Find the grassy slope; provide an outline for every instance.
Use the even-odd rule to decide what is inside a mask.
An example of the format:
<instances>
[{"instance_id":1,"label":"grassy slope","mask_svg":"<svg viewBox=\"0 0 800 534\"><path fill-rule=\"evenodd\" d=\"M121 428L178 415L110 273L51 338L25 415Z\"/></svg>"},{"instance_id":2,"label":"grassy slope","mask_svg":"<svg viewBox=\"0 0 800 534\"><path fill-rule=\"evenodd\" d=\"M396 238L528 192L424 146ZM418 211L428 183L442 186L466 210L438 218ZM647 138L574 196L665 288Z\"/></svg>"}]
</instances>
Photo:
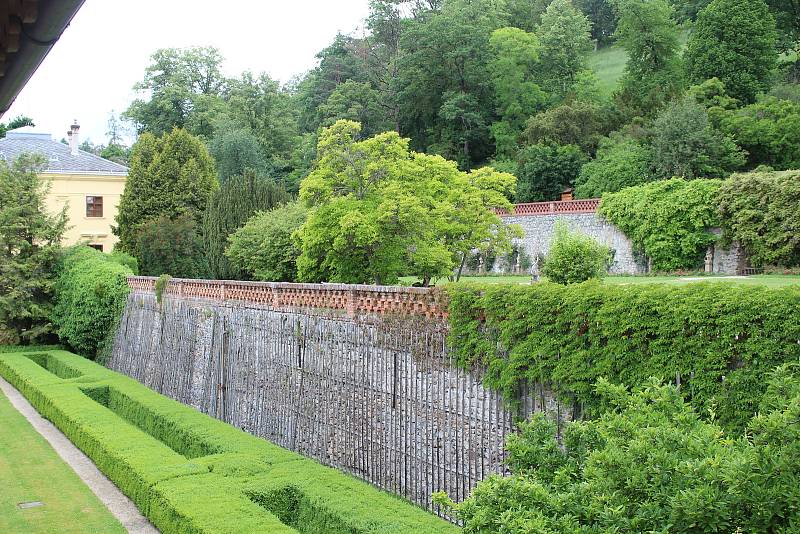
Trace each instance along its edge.
<instances>
[{"instance_id":1,"label":"grassy slope","mask_svg":"<svg viewBox=\"0 0 800 534\"><path fill-rule=\"evenodd\" d=\"M617 87L620 80L624 72L628 57L624 49L617 45L605 47L591 53L587 59L587 67L594 72L598 79L598 86L602 95L610 97ZM689 32L685 30L680 34L681 48L684 49L688 40Z\"/></svg>"},{"instance_id":2,"label":"grassy slope","mask_svg":"<svg viewBox=\"0 0 800 534\"><path fill-rule=\"evenodd\" d=\"M0 532L51 533L106 533L125 532L124 528L111 514L75 473L57 454L45 440L11 404L0 391ZM17 503L41 501L45 506L19 510Z\"/></svg>"}]
</instances>

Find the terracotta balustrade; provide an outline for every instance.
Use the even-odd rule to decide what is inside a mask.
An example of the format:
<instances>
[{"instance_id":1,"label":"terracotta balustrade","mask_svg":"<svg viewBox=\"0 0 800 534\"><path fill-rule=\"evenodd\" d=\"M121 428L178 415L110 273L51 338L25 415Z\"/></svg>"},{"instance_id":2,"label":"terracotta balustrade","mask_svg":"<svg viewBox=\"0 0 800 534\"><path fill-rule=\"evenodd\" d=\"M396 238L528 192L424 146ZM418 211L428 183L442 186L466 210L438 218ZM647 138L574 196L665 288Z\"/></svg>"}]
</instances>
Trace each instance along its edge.
<instances>
[{"instance_id":1,"label":"terracotta balustrade","mask_svg":"<svg viewBox=\"0 0 800 534\"><path fill-rule=\"evenodd\" d=\"M496 213L501 216L523 216L546 215L565 214L588 213L595 213L600 202L600 199L587 199L583 200L559 201L544 202L515 204L513 214L506 212L508 211L497 209Z\"/></svg>"},{"instance_id":2,"label":"terracotta balustrade","mask_svg":"<svg viewBox=\"0 0 800 534\"><path fill-rule=\"evenodd\" d=\"M391 314L414 315L432 318L447 317L447 307L442 298L442 293L434 288L335 284L309 284L182 279L171 278L164 289L163 294L174 297L256 305L277 309L288 309L309 308L342 310L351 316L366 314ZM128 284L133 293L155 293L156 277L128 277Z\"/></svg>"}]
</instances>

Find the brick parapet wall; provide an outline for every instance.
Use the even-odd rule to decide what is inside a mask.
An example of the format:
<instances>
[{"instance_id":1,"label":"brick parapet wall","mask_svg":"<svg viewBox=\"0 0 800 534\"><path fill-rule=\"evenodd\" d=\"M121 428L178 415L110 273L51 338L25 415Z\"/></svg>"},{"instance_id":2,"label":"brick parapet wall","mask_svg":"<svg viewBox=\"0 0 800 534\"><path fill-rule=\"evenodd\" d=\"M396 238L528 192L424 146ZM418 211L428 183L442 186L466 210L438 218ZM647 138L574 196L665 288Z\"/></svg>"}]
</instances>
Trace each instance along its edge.
<instances>
[{"instance_id":1,"label":"brick parapet wall","mask_svg":"<svg viewBox=\"0 0 800 534\"><path fill-rule=\"evenodd\" d=\"M443 292L435 288L423 288L392 286L335 284L306 284L275 282L259 282L183 279L173 278L168 281L163 294L174 297L205 300L214 302L243 304L280 310L301 309L315 309L342 310L349 316L377 314L412 315L431 318L443 318L447 316L447 306ZM133 293L155 293L156 277L128 277L128 284Z\"/></svg>"}]
</instances>

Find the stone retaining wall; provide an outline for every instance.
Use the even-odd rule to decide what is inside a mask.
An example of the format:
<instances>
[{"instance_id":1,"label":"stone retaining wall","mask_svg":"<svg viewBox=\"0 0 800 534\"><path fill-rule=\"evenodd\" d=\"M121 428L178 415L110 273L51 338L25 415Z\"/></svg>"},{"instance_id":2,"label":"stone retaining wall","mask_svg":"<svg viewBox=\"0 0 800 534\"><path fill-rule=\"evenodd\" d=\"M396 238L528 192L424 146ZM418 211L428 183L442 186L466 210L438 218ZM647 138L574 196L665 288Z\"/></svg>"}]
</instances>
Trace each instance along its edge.
<instances>
[{"instance_id":1,"label":"stone retaining wall","mask_svg":"<svg viewBox=\"0 0 800 534\"><path fill-rule=\"evenodd\" d=\"M322 285L237 283L213 281L169 281L160 303L153 292L153 279L133 277L128 281L132 289L115 341L109 366L168 396L261 437L359 477L421 505L433 508L430 494L443 490L458 501L466 497L478 481L493 473L504 473L504 437L513 430L515 418L527 416L531 411L545 411L560 424L573 418L571 407L561 404L547 388L534 384L520 396L520 404L511 409L496 392L483 388L481 372L467 372L455 366L447 343L448 325L433 289ZM342 290L378 302L426 302L428 314L404 312L385 306L347 308L347 300L336 297ZM304 295L290 304L278 295ZM275 297L265 303L263 294Z\"/></svg>"}]
</instances>

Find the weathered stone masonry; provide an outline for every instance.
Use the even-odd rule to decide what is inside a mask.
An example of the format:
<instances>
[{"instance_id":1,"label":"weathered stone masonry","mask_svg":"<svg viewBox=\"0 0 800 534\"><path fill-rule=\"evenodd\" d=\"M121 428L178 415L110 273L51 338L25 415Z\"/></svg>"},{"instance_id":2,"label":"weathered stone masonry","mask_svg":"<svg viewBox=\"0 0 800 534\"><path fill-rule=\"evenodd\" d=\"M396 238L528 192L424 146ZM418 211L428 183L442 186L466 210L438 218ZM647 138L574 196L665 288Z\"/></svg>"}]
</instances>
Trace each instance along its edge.
<instances>
[{"instance_id":1,"label":"weathered stone masonry","mask_svg":"<svg viewBox=\"0 0 800 534\"><path fill-rule=\"evenodd\" d=\"M171 280L159 304L155 296L153 278L130 278L132 290L119 329L109 366L168 396L261 437L352 474L424 506L431 506L431 493L442 490L459 501L466 497L478 481L491 474L503 472L504 438L513 428L514 417L545 409L557 421L570 420L572 413L544 388L534 385L515 411L507 407L496 392L483 388L480 372L467 372L453 365L447 342L446 308L436 290L418 288Z\"/></svg>"}]
</instances>

